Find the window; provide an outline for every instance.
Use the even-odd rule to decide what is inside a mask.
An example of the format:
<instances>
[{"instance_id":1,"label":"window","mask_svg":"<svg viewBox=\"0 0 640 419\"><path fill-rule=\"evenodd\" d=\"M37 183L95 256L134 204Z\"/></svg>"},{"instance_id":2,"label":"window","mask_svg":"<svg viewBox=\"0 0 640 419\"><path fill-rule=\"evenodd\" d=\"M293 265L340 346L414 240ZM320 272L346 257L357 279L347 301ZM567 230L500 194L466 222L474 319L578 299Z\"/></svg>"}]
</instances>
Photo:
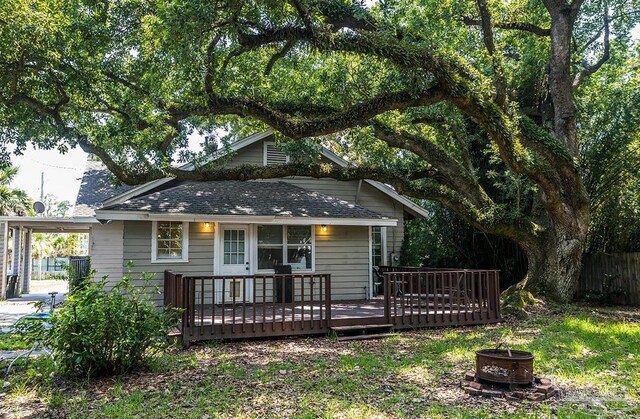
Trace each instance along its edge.
<instances>
[{"instance_id":1,"label":"window","mask_svg":"<svg viewBox=\"0 0 640 419\"><path fill-rule=\"evenodd\" d=\"M154 221L152 229L152 262L184 262L188 261L188 223L184 222L162 221Z\"/></svg>"},{"instance_id":2,"label":"window","mask_svg":"<svg viewBox=\"0 0 640 419\"><path fill-rule=\"evenodd\" d=\"M371 227L371 256L372 266L380 266L385 264L385 245L384 240L385 232L382 227Z\"/></svg>"},{"instance_id":3,"label":"window","mask_svg":"<svg viewBox=\"0 0 640 419\"><path fill-rule=\"evenodd\" d=\"M283 226L271 226L261 225L257 227L258 235L258 249L257 253L258 257L258 270L271 269L276 265L283 264L284 259L283 246Z\"/></svg>"},{"instance_id":4,"label":"window","mask_svg":"<svg viewBox=\"0 0 640 419\"><path fill-rule=\"evenodd\" d=\"M313 266L312 260L313 256L313 237L312 226L288 226L262 225L257 227L257 248L258 270L264 270L273 269L275 265L288 264L292 266L292 270L311 270Z\"/></svg>"},{"instance_id":5,"label":"window","mask_svg":"<svg viewBox=\"0 0 640 419\"><path fill-rule=\"evenodd\" d=\"M228 265L245 264L245 230L224 230L224 264Z\"/></svg>"}]
</instances>

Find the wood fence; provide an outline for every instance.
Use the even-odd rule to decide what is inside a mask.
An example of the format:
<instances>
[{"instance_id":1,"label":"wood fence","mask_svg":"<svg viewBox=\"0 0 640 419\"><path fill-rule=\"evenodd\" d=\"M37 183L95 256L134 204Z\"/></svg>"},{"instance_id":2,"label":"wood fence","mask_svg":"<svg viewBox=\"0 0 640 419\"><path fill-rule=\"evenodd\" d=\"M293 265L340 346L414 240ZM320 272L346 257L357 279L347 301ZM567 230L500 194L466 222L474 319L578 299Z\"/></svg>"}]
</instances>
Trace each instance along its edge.
<instances>
[{"instance_id":1,"label":"wood fence","mask_svg":"<svg viewBox=\"0 0 640 419\"><path fill-rule=\"evenodd\" d=\"M613 253L609 254L601 253L583 255L583 266L576 295L577 298L594 297L599 297L604 301L613 303L640 306L640 252L633 253Z\"/></svg>"}]
</instances>

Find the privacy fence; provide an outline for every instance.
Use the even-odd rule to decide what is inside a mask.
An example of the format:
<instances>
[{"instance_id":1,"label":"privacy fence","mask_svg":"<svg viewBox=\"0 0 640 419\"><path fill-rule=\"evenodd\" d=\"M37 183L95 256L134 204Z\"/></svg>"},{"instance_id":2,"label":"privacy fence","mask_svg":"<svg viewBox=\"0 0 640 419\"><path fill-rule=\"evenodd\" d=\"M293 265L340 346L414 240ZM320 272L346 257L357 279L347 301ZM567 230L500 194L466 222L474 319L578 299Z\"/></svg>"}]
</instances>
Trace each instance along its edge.
<instances>
[{"instance_id":1,"label":"privacy fence","mask_svg":"<svg viewBox=\"0 0 640 419\"><path fill-rule=\"evenodd\" d=\"M640 306L640 252L632 253L610 253L584 254L583 259L583 267L576 295L578 299L595 299L606 303L610 303Z\"/></svg>"}]
</instances>

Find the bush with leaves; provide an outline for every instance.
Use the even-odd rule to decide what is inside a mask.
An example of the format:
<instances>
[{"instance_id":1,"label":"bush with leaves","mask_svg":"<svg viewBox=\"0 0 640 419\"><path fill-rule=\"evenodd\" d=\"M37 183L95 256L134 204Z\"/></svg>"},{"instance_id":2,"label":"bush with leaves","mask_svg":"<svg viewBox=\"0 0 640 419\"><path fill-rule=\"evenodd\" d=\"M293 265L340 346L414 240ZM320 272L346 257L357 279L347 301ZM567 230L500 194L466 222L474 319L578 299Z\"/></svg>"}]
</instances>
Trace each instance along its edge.
<instances>
[{"instance_id":1,"label":"bush with leaves","mask_svg":"<svg viewBox=\"0 0 640 419\"><path fill-rule=\"evenodd\" d=\"M70 295L62 308L55 311L50 318L50 327L41 330L41 338L47 347L51 349L58 369L64 374L85 377L120 374L143 368L154 355L167 346L167 330L174 324L177 317L173 312L160 310L151 300L151 294L160 292L158 288L150 286L151 275L142 274L142 286L133 286L130 276L126 276L110 290L105 289L106 280L87 283L85 287Z\"/></svg>"}]
</instances>

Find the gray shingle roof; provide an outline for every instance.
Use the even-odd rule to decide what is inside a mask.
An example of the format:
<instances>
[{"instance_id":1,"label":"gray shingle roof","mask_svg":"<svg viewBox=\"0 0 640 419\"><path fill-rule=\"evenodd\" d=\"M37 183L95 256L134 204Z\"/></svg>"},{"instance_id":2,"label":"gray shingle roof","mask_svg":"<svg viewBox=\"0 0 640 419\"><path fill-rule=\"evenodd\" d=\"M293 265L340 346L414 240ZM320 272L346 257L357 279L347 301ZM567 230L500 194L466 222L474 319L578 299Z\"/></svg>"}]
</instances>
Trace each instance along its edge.
<instances>
[{"instance_id":1,"label":"gray shingle roof","mask_svg":"<svg viewBox=\"0 0 640 419\"><path fill-rule=\"evenodd\" d=\"M134 186L123 185L119 186L115 186L112 181L113 177L106 167L101 162L97 161L87 160L85 169L76 201L74 208L74 217L93 217L95 214L95 209L99 208L104 200L125 192L133 188Z\"/></svg>"},{"instance_id":2,"label":"gray shingle roof","mask_svg":"<svg viewBox=\"0 0 640 419\"><path fill-rule=\"evenodd\" d=\"M283 182L247 181L211 181L209 182L183 182L175 186L143 196L135 197L123 203L103 208L105 210L128 211L138 211L154 213L179 214L226 215L296 217L356 218L379 219L386 218L380 214L360 206Z\"/></svg>"}]
</instances>

